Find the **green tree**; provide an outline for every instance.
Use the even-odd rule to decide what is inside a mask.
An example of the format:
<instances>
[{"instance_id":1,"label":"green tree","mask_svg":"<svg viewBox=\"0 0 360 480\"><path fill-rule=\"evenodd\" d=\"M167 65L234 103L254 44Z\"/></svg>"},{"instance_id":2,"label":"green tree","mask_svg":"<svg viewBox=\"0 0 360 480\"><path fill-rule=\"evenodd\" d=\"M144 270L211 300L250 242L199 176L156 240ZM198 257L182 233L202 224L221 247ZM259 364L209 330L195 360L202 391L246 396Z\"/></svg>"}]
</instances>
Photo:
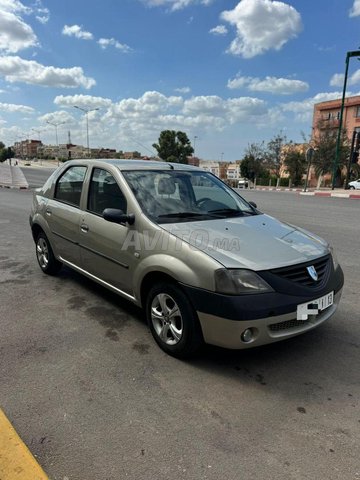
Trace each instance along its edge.
<instances>
[{"instance_id":1,"label":"green tree","mask_svg":"<svg viewBox=\"0 0 360 480\"><path fill-rule=\"evenodd\" d=\"M334 158L335 160L338 130L329 126L325 121L321 121L318 125L319 134L313 138L313 147L315 148L315 152L313 160L313 164L316 174L318 177L318 187L320 187L323 175L333 172ZM340 152L336 175L337 179L337 184L340 184L339 179L341 179L341 171L345 165L347 165L350 153L350 143L345 129L343 129L341 133L340 142Z\"/></svg>"},{"instance_id":2,"label":"green tree","mask_svg":"<svg viewBox=\"0 0 360 480\"><path fill-rule=\"evenodd\" d=\"M265 161L264 142L261 143L255 143L249 144L245 151L245 156L241 162L240 167L241 175L246 178L250 179L251 181L255 182L258 177L264 175L265 171L264 165Z\"/></svg>"},{"instance_id":3,"label":"green tree","mask_svg":"<svg viewBox=\"0 0 360 480\"><path fill-rule=\"evenodd\" d=\"M14 157L15 156L15 152L10 148L12 147L6 147L4 143L2 142L0 142L0 162L4 162L6 160Z\"/></svg>"},{"instance_id":4,"label":"green tree","mask_svg":"<svg viewBox=\"0 0 360 480\"><path fill-rule=\"evenodd\" d=\"M277 187L279 186L280 180L280 174L282 162L282 154L283 146L286 144L287 140L286 136L281 134L281 131L271 139L267 144L265 155L267 166L277 178Z\"/></svg>"},{"instance_id":5,"label":"green tree","mask_svg":"<svg viewBox=\"0 0 360 480\"><path fill-rule=\"evenodd\" d=\"M290 177L291 183L297 186L301 185L303 176L306 171L306 166L307 166L305 154L299 150L297 146L291 143L283 157L283 162L285 166L286 170Z\"/></svg>"},{"instance_id":6,"label":"green tree","mask_svg":"<svg viewBox=\"0 0 360 480\"><path fill-rule=\"evenodd\" d=\"M162 160L170 162L182 163L186 164L187 162L188 164L187 157L193 154L194 150L185 132L170 130L165 130L160 133L160 135L157 145L155 142L152 146L156 149L159 156Z\"/></svg>"}]
</instances>

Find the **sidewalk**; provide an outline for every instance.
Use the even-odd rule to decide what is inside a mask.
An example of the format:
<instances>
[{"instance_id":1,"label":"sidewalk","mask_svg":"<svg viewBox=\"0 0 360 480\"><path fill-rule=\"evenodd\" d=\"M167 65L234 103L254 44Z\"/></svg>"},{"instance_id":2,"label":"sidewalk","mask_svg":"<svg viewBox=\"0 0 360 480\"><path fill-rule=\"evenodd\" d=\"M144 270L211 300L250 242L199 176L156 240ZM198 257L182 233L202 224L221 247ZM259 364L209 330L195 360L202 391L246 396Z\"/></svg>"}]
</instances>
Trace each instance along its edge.
<instances>
[{"instance_id":1,"label":"sidewalk","mask_svg":"<svg viewBox=\"0 0 360 480\"><path fill-rule=\"evenodd\" d=\"M0 187L10 188L27 189L28 187L28 183L24 175L19 166L10 166L3 163L0 166Z\"/></svg>"}]
</instances>

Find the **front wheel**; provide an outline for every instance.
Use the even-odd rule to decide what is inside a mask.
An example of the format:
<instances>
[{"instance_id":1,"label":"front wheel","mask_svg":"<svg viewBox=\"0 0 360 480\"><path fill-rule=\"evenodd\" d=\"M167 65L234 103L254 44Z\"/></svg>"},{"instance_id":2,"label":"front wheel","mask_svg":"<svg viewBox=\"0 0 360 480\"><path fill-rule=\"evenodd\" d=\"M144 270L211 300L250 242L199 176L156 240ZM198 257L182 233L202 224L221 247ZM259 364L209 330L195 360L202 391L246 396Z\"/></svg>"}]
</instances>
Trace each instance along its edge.
<instances>
[{"instance_id":1,"label":"front wheel","mask_svg":"<svg viewBox=\"0 0 360 480\"><path fill-rule=\"evenodd\" d=\"M161 283L153 287L148 293L146 305L146 312L147 318L152 335L157 343L166 353L179 358L186 358L196 353L200 348L203 342L201 330L197 316L189 301L183 292L177 285Z\"/></svg>"},{"instance_id":2,"label":"front wheel","mask_svg":"<svg viewBox=\"0 0 360 480\"><path fill-rule=\"evenodd\" d=\"M355 190L355 187L354 186L350 186L349 189L351 190Z\"/></svg>"},{"instance_id":3,"label":"front wheel","mask_svg":"<svg viewBox=\"0 0 360 480\"><path fill-rule=\"evenodd\" d=\"M39 265L41 269L45 274L54 275L58 273L62 266L62 263L57 260L54 255L50 244L46 236L43 232L40 232L37 238L36 243L36 254Z\"/></svg>"}]
</instances>

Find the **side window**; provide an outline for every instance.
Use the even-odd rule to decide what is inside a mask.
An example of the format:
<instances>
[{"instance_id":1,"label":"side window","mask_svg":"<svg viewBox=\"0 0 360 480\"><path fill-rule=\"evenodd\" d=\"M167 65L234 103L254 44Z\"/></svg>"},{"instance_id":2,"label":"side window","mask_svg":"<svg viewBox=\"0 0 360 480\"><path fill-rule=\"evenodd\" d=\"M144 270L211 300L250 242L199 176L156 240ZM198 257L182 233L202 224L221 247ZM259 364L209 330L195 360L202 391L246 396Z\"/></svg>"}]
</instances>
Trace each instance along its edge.
<instances>
[{"instance_id":1,"label":"side window","mask_svg":"<svg viewBox=\"0 0 360 480\"><path fill-rule=\"evenodd\" d=\"M105 170L98 168L94 168L90 184L88 202L88 210L96 214L101 215L106 208L114 208L119 209L126 213L127 209L127 202L125 197L121 191L113 176Z\"/></svg>"},{"instance_id":2,"label":"side window","mask_svg":"<svg viewBox=\"0 0 360 480\"><path fill-rule=\"evenodd\" d=\"M56 186L54 198L61 201L68 203L79 208L82 189L87 167L83 166L75 166L69 168L59 179Z\"/></svg>"}]
</instances>

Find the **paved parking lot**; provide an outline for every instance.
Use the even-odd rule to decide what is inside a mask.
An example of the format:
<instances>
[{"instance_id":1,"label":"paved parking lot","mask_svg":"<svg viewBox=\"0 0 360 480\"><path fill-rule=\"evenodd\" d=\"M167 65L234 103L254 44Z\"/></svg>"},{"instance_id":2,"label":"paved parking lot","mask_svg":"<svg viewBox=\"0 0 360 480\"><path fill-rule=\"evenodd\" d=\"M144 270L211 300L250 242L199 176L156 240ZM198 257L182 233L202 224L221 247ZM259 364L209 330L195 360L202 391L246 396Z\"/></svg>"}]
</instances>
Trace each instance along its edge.
<instances>
[{"instance_id":1,"label":"paved parking lot","mask_svg":"<svg viewBox=\"0 0 360 480\"><path fill-rule=\"evenodd\" d=\"M309 229L331 241L336 249L345 273L345 288L339 311L331 321L317 330L289 341L253 350L233 352L208 347L198 359L185 362L167 356L153 342L141 312L126 302L68 269L55 278L45 277L37 266L28 221L31 192L0 189L0 379L0 406L51 479L59 480L178 479L275 479L279 480L300 479L354 480L360 477L360 450L359 371L360 349L359 302L360 280L359 202L346 199L305 197L290 193L246 191L245 197L256 202L260 209L281 219Z\"/></svg>"}]
</instances>

